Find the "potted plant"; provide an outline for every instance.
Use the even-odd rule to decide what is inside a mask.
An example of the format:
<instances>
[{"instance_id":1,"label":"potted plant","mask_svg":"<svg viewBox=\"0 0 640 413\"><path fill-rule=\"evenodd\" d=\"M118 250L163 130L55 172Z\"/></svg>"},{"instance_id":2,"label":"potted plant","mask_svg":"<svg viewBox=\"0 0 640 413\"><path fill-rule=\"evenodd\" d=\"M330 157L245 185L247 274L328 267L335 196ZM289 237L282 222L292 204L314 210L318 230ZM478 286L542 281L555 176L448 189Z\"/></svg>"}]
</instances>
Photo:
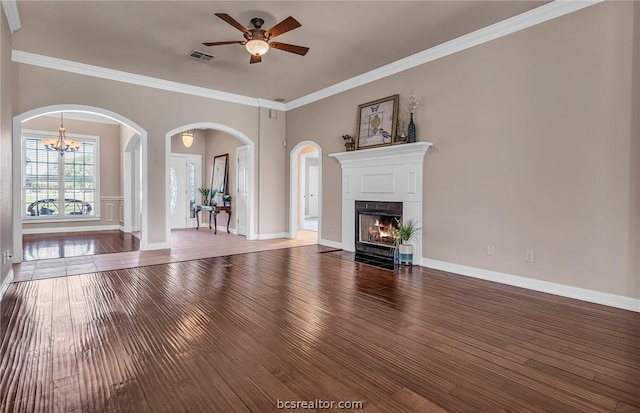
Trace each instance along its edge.
<instances>
[{"instance_id":1,"label":"potted plant","mask_svg":"<svg viewBox=\"0 0 640 413\"><path fill-rule=\"evenodd\" d=\"M412 265L413 261L413 245L408 243L417 236L417 232L422 228L417 227L417 223L415 219L411 218L404 222L396 218L397 227L392 234L393 235L399 256L399 264L405 264Z\"/></svg>"},{"instance_id":2,"label":"potted plant","mask_svg":"<svg viewBox=\"0 0 640 413\"><path fill-rule=\"evenodd\" d=\"M202 199L203 205L207 206L209 205L210 197L209 198L210 192L210 188L205 187L201 187L198 189L202 197Z\"/></svg>"},{"instance_id":3,"label":"potted plant","mask_svg":"<svg viewBox=\"0 0 640 413\"><path fill-rule=\"evenodd\" d=\"M352 136L348 134L343 134L342 137L345 143L345 147L346 151L351 151L355 150L355 142Z\"/></svg>"},{"instance_id":4,"label":"potted plant","mask_svg":"<svg viewBox=\"0 0 640 413\"><path fill-rule=\"evenodd\" d=\"M223 197L224 206L229 207L231 206L231 195L225 194Z\"/></svg>"}]
</instances>

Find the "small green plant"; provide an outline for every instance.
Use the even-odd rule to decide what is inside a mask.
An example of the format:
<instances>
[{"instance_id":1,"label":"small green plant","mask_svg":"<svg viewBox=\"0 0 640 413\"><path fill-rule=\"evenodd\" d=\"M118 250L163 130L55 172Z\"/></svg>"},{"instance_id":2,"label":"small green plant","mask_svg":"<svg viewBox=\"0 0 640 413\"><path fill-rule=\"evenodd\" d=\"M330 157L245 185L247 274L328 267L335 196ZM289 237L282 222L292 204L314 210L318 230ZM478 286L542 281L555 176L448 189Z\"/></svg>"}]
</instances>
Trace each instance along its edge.
<instances>
[{"instance_id":1,"label":"small green plant","mask_svg":"<svg viewBox=\"0 0 640 413\"><path fill-rule=\"evenodd\" d=\"M353 142L353 138L352 136L348 134L346 134L342 135L342 137L345 142L345 143L352 142Z\"/></svg>"},{"instance_id":2,"label":"small green plant","mask_svg":"<svg viewBox=\"0 0 640 413\"><path fill-rule=\"evenodd\" d=\"M397 228L392 232L392 234L396 244L405 243L415 238L417 232L421 230L421 228L417 226L417 222L413 217L404 222L397 218L396 219Z\"/></svg>"},{"instance_id":3,"label":"small green plant","mask_svg":"<svg viewBox=\"0 0 640 413\"><path fill-rule=\"evenodd\" d=\"M202 196L203 201L204 205L209 205L209 202L210 188L206 187L199 187L198 190Z\"/></svg>"}]
</instances>

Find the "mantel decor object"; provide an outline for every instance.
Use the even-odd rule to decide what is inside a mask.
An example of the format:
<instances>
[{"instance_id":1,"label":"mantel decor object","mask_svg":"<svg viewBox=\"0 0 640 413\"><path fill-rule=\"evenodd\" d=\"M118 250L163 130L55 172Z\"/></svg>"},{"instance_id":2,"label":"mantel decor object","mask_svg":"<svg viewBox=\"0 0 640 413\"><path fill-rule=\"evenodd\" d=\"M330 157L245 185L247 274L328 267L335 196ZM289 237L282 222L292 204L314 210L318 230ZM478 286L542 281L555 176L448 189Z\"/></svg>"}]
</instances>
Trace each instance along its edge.
<instances>
[{"instance_id":1,"label":"mantel decor object","mask_svg":"<svg viewBox=\"0 0 640 413\"><path fill-rule=\"evenodd\" d=\"M407 142L412 143L416 142L416 126L414 122L413 115L418 106L422 105L424 103L424 99L419 99L415 96L415 92L412 90L410 95L408 99L408 103L406 107L405 106L406 111L410 114L410 120L408 126Z\"/></svg>"},{"instance_id":2,"label":"mantel decor object","mask_svg":"<svg viewBox=\"0 0 640 413\"><path fill-rule=\"evenodd\" d=\"M416 142L416 129L415 124L413 118L413 112L411 112L410 115L410 120L408 126L408 134L407 141L408 143L412 143Z\"/></svg>"},{"instance_id":3,"label":"mantel decor object","mask_svg":"<svg viewBox=\"0 0 640 413\"><path fill-rule=\"evenodd\" d=\"M356 141L356 149L360 149L391 145L396 134L398 110L399 95L394 95L366 103L358 106L357 128Z\"/></svg>"},{"instance_id":4,"label":"mantel decor object","mask_svg":"<svg viewBox=\"0 0 640 413\"><path fill-rule=\"evenodd\" d=\"M351 151L355 150L355 142L352 136L348 134L344 134L346 135L342 135L345 145L345 150L347 151Z\"/></svg>"}]
</instances>

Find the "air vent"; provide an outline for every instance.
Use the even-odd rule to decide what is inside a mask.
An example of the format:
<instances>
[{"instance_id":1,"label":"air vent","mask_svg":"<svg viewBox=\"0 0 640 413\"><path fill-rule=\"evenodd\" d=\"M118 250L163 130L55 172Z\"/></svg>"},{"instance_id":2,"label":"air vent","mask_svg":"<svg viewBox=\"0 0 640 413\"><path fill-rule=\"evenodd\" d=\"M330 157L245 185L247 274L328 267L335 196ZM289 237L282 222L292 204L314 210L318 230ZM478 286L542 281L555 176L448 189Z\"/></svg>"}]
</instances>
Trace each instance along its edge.
<instances>
[{"instance_id":1,"label":"air vent","mask_svg":"<svg viewBox=\"0 0 640 413\"><path fill-rule=\"evenodd\" d=\"M216 56L207 53L195 50L192 50L187 56L187 58L207 63L213 61L215 57Z\"/></svg>"}]
</instances>

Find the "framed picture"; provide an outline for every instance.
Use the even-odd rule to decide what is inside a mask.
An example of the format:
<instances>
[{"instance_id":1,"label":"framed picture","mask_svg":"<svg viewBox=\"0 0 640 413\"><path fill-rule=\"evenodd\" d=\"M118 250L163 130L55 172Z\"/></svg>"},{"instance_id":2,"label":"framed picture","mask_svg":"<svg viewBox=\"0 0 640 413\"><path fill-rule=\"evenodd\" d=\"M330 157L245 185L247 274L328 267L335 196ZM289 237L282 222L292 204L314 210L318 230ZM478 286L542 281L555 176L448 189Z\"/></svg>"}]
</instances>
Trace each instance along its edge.
<instances>
[{"instance_id":1,"label":"framed picture","mask_svg":"<svg viewBox=\"0 0 640 413\"><path fill-rule=\"evenodd\" d=\"M223 195L227 192L228 178L228 153L223 155L215 156L214 159L212 171L211 188L212 199L219 205L223 205ZM213 196L214 192L216 196Z\"/></svg>"},{"instance_id":2,"label":"framed picture","mask_svg":"<svg viewBox=\"0 0 640 413\"><path fill-rule=\"evenodd\" d=\"M356 142L356 149L360 149L367 148L390 145L393 143L396 133L399 99L399 94L391 96L363 104L358 106L358 110Z\"/></svg>"}]
</instances>

